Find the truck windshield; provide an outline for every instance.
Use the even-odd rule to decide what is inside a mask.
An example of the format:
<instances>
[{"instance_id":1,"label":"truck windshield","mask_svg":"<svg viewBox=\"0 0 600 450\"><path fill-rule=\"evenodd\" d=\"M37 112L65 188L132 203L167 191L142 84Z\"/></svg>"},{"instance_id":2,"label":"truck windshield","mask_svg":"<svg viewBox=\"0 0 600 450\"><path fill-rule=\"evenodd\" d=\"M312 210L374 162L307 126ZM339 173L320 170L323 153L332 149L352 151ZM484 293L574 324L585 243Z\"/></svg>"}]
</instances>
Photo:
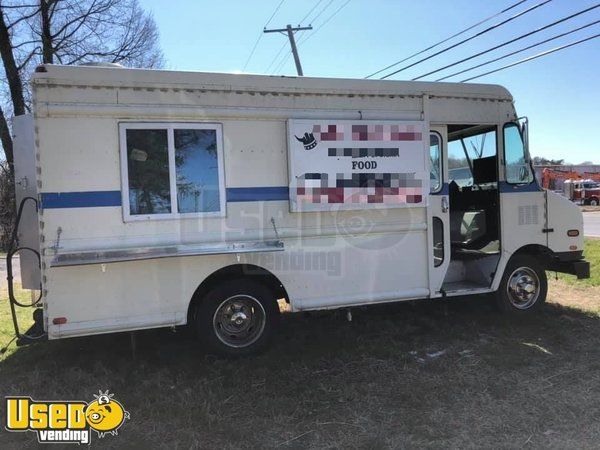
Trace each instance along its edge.
<instances>
[{"instance_id":1,"label":"truck windshield","mask_svg":"<svg viewBox=\"0 0 600 450\"><path fill-rule=\"evenodd\" d=\"M600 183L583 183L583 188L586 189L596 189L600 188Z\"/></svg>"}]
</instances>

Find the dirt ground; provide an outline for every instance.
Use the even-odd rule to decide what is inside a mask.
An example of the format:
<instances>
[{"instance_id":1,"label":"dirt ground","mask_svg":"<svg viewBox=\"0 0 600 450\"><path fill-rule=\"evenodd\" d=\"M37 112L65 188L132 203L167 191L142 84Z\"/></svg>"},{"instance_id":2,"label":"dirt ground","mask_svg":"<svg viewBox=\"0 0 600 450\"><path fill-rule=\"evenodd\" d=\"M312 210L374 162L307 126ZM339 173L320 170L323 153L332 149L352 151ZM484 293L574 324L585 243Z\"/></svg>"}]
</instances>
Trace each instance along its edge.
<instances>
[{"instance_id":1,"label":"dirt ground","mask_svg":"<svg viewBox=\"0 0 600 450\"><path fill-rule=\"evenodd\" d=\"M159 447L164 448L453 448L599 448L600 437L600 287L575 287L562 280L552 280L548 305L537 315L521 319L498 314L485 298L447 302L425 301L357 310L350 324L342 313L285 316L275 343L266 353L250 359L224 360L204 354L187 335L163 330L138 333L136 357L132 357L129 334L73 339L20 348L0 361L0 394L27 395L37 399L90 399L100 389L110 389L132 415L116 436L92 437L92 445L113 448ZM0 431L1 448L31 448L36 446L33 433L11 433Z\"/></svg>"}]
</instances>

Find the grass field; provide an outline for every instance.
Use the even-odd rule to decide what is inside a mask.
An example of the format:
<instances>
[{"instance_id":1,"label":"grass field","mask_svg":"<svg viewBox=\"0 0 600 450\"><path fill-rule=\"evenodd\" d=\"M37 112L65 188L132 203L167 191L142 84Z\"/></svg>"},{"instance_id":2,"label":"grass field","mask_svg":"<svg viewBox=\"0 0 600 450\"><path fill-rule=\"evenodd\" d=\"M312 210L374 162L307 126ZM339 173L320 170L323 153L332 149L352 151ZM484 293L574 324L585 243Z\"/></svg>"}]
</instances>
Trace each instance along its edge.
<instances>
[{"instance_id":1,"label":"grass field","mask_svg":"<svg viewBox=\"0 0 600 450\"><path fill-rule=\"evenodd\" d=\"M574 276L566 274L558 274L558 278L565 281L571 285L600 286L600 270L593 270L597 267L595 264L596 262L600 263L600 239L596 239L590 238L585 241L584 253L587 260L591 262L592 268L589 279L579 280Z\"/></svg>"},{"instance_id":2,"label":"grass field","mask_svg":"<svg viewBox=\"0 0 600 450\"><path fill-rule=\"evenodd\" d=\"M0 363L0 394L28 395L38 399L90 399L100 389L110 389L132 415L116 437L92 438L92 444L112 448L133 447L204 448L340 448L428 447L433 448L598 448L600 441L600 287L597 282L575 283L568 276L551 282L548 305L536 316L518 319L497 314L484 298L446 302L415 302L357 310L351 323L346 322L342 313L285 316L276 341L267 353L250 359L222 360L205 355L189 337L163 330L138 333L136 359L132 358L127 334L73 339L20 348L12 347ZM34 434L0 432L0 448L35 448ZM586 244L594 281L600 277L600 240ZM0 309L1 338L7 340L10 325L4 300Z\"/></svg>"}]
</instances>

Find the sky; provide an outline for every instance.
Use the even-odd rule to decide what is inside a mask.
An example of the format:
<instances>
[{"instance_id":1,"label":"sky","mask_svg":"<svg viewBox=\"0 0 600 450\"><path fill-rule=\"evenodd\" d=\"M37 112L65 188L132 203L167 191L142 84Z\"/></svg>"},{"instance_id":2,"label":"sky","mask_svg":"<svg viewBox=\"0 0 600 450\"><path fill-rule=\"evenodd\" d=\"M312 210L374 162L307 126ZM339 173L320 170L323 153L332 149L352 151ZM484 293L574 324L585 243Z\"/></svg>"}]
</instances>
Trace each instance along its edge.
<instances>
[{"instance_id":1,"label":"sky","mask_svg":"<svg viewBox=\"0 0 600 450\"><path fill-rule=\"evenodd\" d=\"M513 4L518 0L348 0L324 0L302 21L319 0L285 0L268 24L269 19L282 0L223 0L215 2L192 0L140 0L141 6L152 12L158 26L168 69L219 72L241 72L292 75L296 74L293 58L288 57L287 37L277 33L263 34L252 57L248 58L264 26L276 28L313 22L314 31L297 32L299 53L305 76L362 78L456 33ZM591 133L600 122L600 38L598 38L518 66L474 80L474 82L501 84L513 93L518 114L530 118L530 150L532 155L578 163L589 160L600 164L600 140ZM594 5L596 0L553 0L539 8L467 43L395 75L389 79L410 79L489 48ZM600 7L585 14L485 55L423 79L432 80L600 19ZM600 33L600 23L588 28L447 81L460 81L468 75L481 73L567 43ZM441 49L543 1L529 0L510 11L437 48ZM312 20L326 5L329 5L318 18ZM279 59L274 59L282 47ZM419 57L397 67L416 61Z\"/></svg>"}]
</instances>

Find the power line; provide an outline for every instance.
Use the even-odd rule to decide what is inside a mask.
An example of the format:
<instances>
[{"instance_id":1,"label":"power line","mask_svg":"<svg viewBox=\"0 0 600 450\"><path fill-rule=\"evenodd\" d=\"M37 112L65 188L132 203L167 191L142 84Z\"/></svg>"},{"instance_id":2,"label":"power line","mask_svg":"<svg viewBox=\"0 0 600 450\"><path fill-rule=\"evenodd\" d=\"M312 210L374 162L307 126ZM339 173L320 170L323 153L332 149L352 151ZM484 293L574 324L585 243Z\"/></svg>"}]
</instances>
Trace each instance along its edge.
<instances>
[{"instance_id":1,"label":"power line","mask_svg":"<svg viewBox=\"0 0 600 450\"><path fill-rule=\"evenodd\" d=\"M334 1L335 0L330 0L320 11L316 16L314 16L310 22L311 24L315 22L329 7Z\"/></svg>"},{"instance_id":2,"label":"power line","mask_svg":"<svg viewBox=\"0 0 600 450\"><path fill-rule=\"evenodd\" d=\"M279 57L287 45L287 42L284 41L283 45L282 45L277 53L265 70L265 73L269 72L270 68L274 65L275 62Z\"/></svg>"},{"instance_id":3,"label":"power line","mask_svg":"<svg viewBox=\"0 0 600 450\"><path fill-rule=\"evenodd\" d=\"M307 35L307 37L303 39L299 39L298 46L299 46L307 41L322 28L336 16L343 8L349 4L351 0L348 0L344 3L321 23L311 34ZM288 54L284 59L278 66L277 72L283 67L285 66L291 55L292 54Z\"/></svg>"},{"instance_id":4,"label":"power line","mask_svg":"<svg viewBox=\"0 0 600 450\"><path fill-rule=\"evenodd\" d=\"M428 51L454 38L459 36L484 23L496 17L497 17L529 0L521 0L504 9L499 12L492 15L472 25L467 28L444 39L430 46L407 57L373 73L365 77L367 79L398 65L412 58Z\"/></svg>"},{"instance_id":5,"label":"power line","mask_svg":"<svg viewBox=\"0 0 600 450\"><path fill-rule=\"evenodd\" d=\"M258 38L257 38L247 59L242 69L242 71L245 71L261 39L263 34L261 30L261 33Z\"/></svg>"},{"instance_id":6,"label":"power line","mask_svg":"<svg viewBox=\"0 0 600 450\"><path fill-rule=\"evenodd\" d=\"M299 45L304 43L307 41L337 15L343 8L349 4L351 0L348 0L344 3L332 14L318 27L310 34L304 39L299 41Z\"/></svg>"},{"instance_id":7,"label":"power line","mask_svg":"<svg viewBox=\"0 0 600 450\"><path fill-rule=\"evenodd\" d=\"M441 50L431 55L421 59L407 66L403 67L380 78L381 79L385 79L398 73L430 59L478 37L502 26L548 3L553 0L545 0L521 12L483 30L471 36Z\"/></svg>"},{"instance_id":8,"label":"power line","mask_svg":"<svg viewBox=\"0 0 600 450\"><path fill-rule=\"evenodd\" d=\"M251 51L243 67L242 71L246 71L245 70L249 63L264 33L261 31L253 46ZM263 28L266 28L269 24L275 15L279 10L283 4L286 0L281 0L265 24Z\"/></svg>"},{"instance_id":9,"label":"power line","mask_svg":"<svg viewBox=\"0 0 600 450\"><path fill-rule=\"evenodd\" d=\"M412 82L454 66L470 60L520 40L555 26L561 23L600 7L600 3L596 5L575 13L544 26L500 44L455 62L442 67L419 76L412 79Z\"/></svg>"},{"instance_id":10,"label":"power line","mask_svg":"<svg viewBox=\"0 0 600 450\"><path fill-rule=\"evenodd\" d=\"M284 43L280 48L265 71L268 72L275 63L285 48L287 43ZM318 0L316 4L309 10L299 23L299 25L303 23L306 19L324 0ZM291 54L287 54L281 59L288 59ZM281 67L282 64L279 64L275 67Z\"/></svg>"},{"instance_id":11,"label":"power line","mask_svg":"<svg viewBox=\"0 0 600 450\"><path fill-rule=\"evenodd\" d=\"M490 64L522 52L546 43L557 39L574 33L581 30L600 23L600 19L593 22L574 29L564 33L559 34L549 38L528 46L506 54L488 61L482 63L454 73L435 80L437 82L442 81L447 79L470 71Z\"/></svg>"},{"instance_id":12,"label":"power line","mask_svg":"<svg viewBox=\"0 0 600 450\"><path fill-rule=\"evenodd\" d=\"M554 48L509 64L493 70L459 81L461 82L465 82L507 69L515 66L550 54L559 51L582 43L596 38L600 37L600 33L593 36L588 37L562 46Z\"/></svg>"},{"instance_id":13,"label":"power line","mask_svg":"<svg viewBox=\"0 0 600 450\"><path fill-rule=\"evenodd\" d=\"M276 7L274 11L271 15L268 20L264 26L265 29L270 23L283 4L286 0L281 0L279 4Z\"/></svg>"},{"instance_id":14,"label":"power line","mask_svg":"<svg viewBox=\"0 0 600 450\"><path fill-rule=\"evenodd\" d=\"M290 58L291 56L291 51L290 53L286 54L284 58L282 58L280 62L274 69L272 73L274 75L279 73L280 71Z\"/></svg>"},{"instance_id":15,"label":"power line","mask_svg":"<svg viewBox=\"0 0 600 450\"><path fill-rule=\"evenodd\" d=\"M265 33L278 33L287 34L289 40L292 53L294 57L295 63L296 68L298 76L303 76L303 73L295 39L295 33L299 31L310 30L314 29L311 25L304 27L299 26L297 27L293 27L289 24L287 24L286 28L275 29L271 29L267 30L266 28L262 31Z\"/></svg>"},{"instance_id":16,"label":"power line","mask_svg":"<svg viewBox=\"0 0 600 450\"><path fill-rule=\"evenodd\" d=\"M300 24L302 24L315 9L321 4L323 0L318 0L317 2L308 12L302 19L299 23Z\"/></svg>"}]
</instances>

